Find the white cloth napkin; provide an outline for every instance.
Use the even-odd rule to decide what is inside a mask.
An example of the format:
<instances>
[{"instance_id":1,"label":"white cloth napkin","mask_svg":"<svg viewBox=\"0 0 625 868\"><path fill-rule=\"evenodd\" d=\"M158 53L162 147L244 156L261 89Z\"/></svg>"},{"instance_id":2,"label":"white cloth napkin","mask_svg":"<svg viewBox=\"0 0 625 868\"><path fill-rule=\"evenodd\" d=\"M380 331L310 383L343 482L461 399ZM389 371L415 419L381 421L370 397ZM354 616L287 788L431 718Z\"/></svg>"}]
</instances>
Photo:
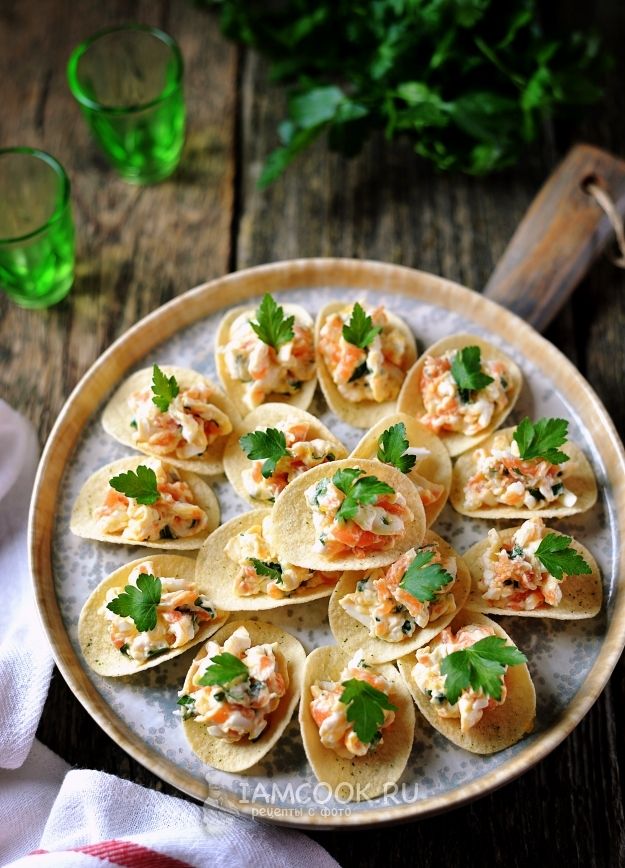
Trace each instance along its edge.
<instances>
[{"instance_id":1,"label":"white cloth napkin","mask_svg":"<svg viewBox=\"0 0 625 868\"><path fill-rule=\"evenodd\" d=\"M0 399L0 578L4 600L0 612L0 829L0 864L11 867L120 866L127 868L242 868L286 868L305 865L309 868L337 868L337 864L323 848L301 833L278 829L171 797L101 772L69 769L68 764L34 739L51 677L52 657L35 608L27 561L27 515L38 451L33 427Z\"/></svg>"},{"instance_id":2,"label":"white cloth napkin","mask_svg":"<svg viewBox=\"0 0 625 868\"><path fill-rule=\"evenodd\" d=\"M3 601L0 611L0 767L13 769L21 766L29 753L47 693L52 669L52 658L35 605L29 574L27 555L27 516L38 456L37 438L31 425L0 399L0 578Z\"/></svg>"}]
</instances>

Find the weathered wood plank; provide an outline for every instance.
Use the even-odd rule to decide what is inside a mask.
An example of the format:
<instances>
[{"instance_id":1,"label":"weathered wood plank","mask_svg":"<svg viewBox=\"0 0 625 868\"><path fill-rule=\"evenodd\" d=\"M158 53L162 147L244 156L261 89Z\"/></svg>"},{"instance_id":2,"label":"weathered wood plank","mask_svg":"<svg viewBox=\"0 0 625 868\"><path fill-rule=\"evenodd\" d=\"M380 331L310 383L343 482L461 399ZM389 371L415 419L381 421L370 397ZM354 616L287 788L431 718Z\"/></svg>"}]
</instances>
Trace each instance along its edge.
<instances>
[{"instance_id":1,"label":"weathered wood plank","mask_svg":"<svg viewBox=\"0 0 625 868\"><path fill-rule=\"evenodd\" d=\"M276 144L275 128L284 110L284 97L267 85L265 64L253 56L246 58L243 76L243 173L238 258L240 267L283 258L320 255L378 258L433 271L477 289L483 287L540 184L575 139L580 138L623 152L624 112L614 107L598 126L592 122L578 132L571 124L547 139L542 153L529 164L501 176L483 180L437 175L414 158L406 145L389 145L378 139L369 144L360 158L350 163L326 152L324 143L317 143L288 174L266 192L255 188L263 158ZM444 816L406 826L401 831L380 829L360 832L357 839L339 832L313 833L342 864L380 865L480 865L487 851L496 864L523 865L546 861L552 853L570 864L623 865L625 841L621 780L623 749L616 733L622 731L624 686L621 665L610 686L576 731L547 759L516 782L474 804ZM623 430L622 372L624 365L625 296L621 276L600 262L546 334L589 376ZM609 83L617 104L622 101L623 55L620 50L616 76ZM597 20L614 17L604 3ZM586 15L588 7L572 3Z\"/></svg>"},{"instance_id":2,"label":"weathered wood plank","mask_svg":"<svg viewBox=\"0 0 625 868\"><path fill-rule=\"evenodd\" d=\"M44 439L65 397L87 367L115 337L156 306L196 284L228 270L233 197L236 50L221 38L214 19L188 3L114 0L108 3L82 2L79 16L70 0L2 4L0 16L0 143L37 145L52 152L63 164L71 177L77 236L77 280L69 298L59 306L44 312L24 311L0 297L0 393L34 420ZM65 66L72 46L99 28L131 18L162 26L180 40L186 64L186 97L188 109L188 137L181 167L173 178L154 187L138 188L125 184L108 168L91 140L66 83Z\"/></svg>"},{"instance_id":3,"label":"weathered wood plank","mask_svg":"<svg viewBox=\"0 0 625 868\"><path fill-rule=\"evenodd\" d=\"M70 0L14 1L0 5L0 143L37 144L55 153L71 172L79 236L79 278L74 292L59 308L43 313L21 311L0 298L0 393L34 419L43 439L72 385L107 344L139 317L173 295L229 268L296 256L333 255L379 258L432 271L481 289L543 178L576 136L625 153L625 58L618 41L624 30L624 7L607 0L595 4L561 3L556 13L584 28L593 15L617 50L605 109L583 124L561 126L533 162L505 175L483 181L456 176L438 176L414 158L408 146L373 141L358 160L349 163L316 146L275 186L261 194L254 186L263 156L276 144L275 127L284 98L268 87L262 63L249 56L243 71L242 143L239 214L233 228L236 52L219 37L213 18L184 2L117 0L82 3L79 16ZM603 696L571 737L538 767L497 793L453 813L395 830L378 829L345 835L336 832L315 834L344 865L481 865L485 859L514 866L546 862L553 855L574 865L616 865L625 863L622 781L625 717L625 667L621 664ZM117 180L94 150L64 81L64 66L71 47L87 34L114 21L131 18L159 24L180 40L186 59L189 138L185 163L176 179L149 190L136 190ZM599 263L547 334L578 364L604 399L621 431L625 430L624 370L625 280L606 263ZM56 672L39 733L43 741L78 766L94 766L160 789L168 789L114 745L73 698Z\"/></svg>"},{"instance_id":4,"label":"weathered wood plank","mask_svg":"<svg viewBox=\"0 0 625 868\"><path fill-rule=\"evenodd\" d=\"M58 157L70 174L77 232L77 280L72 292L61 305L44 312L20 310L0 294L0 395L33 420L43 442L69 392L95 358L132 323L168 299L209 278L227 272L231 256L230 232L233 213L234 135L237 51L220 36L215 20L189 3L141 0L80 3L80 15L71 0L25 0L0 4L0 145L25 144L41 147ZM94 31L114 23L133 19L161 26L179 40L186 63L187 141L181 166L173 178L157 186L139 189L122 183L108 167L91 140L65 81L65 66L72 47ZM56 672L39 730L39 738L69 761L83 767L97 766L151 786L161 787L160 781L125 754L95 725Z\"/></svg>"}]
</instances>

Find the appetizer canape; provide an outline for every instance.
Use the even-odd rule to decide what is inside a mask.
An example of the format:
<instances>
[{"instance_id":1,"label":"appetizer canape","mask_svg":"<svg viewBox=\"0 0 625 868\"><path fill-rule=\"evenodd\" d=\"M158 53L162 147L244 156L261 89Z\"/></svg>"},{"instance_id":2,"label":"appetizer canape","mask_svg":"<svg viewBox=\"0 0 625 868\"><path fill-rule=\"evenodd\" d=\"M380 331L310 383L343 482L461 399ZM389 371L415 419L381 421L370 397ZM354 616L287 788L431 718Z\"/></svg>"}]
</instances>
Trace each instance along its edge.
<instances>
[{"instance_id":1,"label":"appetizer canape","mask_svg":"<svg viewBox=\"0 0 625 868\"><path fill-rule=\"evenodd\" d=\"M313 416L305 411L285 404L264 404L246 416L245 421L238 426L229 438L224 455L224 469L229 481L240 496L253 505L270 505L285 487L294 479L313 467L348 456L346 448L326 427Z\"/></svg>"},{"instance_id":2,"label":"appetizer canape","mask_svg":"<svg viewBox=\"0 0 625 868\"><path fill-rule=\"evenodd\" d=\"M329 596L342 572L317 570L294 565L279 558L272 542L270 509L258 509L247 512L232 519L212 533L199 551L196 566L196 580L222 609L235 611L272 609Z\"/></svg>"},{"instance_id":3,"label":"appetizer canape","mask_svg":"<svg viewBox=\"0 0 625 868\"><path fill-rule=\"evenodd\" d=\"M362 459L346 459L311 469L289 485L277 499L272 513L271 532L273 544L280 560L314 569L329 570L362 569L390 564L411 547L421 545L425 531L425 515L417 489L401 471L379 462Z\"/></svg>"},{"instance_id":4,"label":"appetizer canape","mask_svg":"<svg viewBox=\"0 0 625 868\"><path fill-rule=\"evenodd\" d=\"M85 482L74 505L69 529L78 536L102 541L164 549L198 549L209 534L218 526L220 514L218 502L210 486L195 474L180 470L165 462L152 458L135 457L118 460L101 468Z\"/></svg>"},{"instance_id":5,"label":"appetizer canape","mask_svg":"<svg viewBox=\"0 0 625 868\"><path fill-rule=\"evenodd\" d=\"M320 311L316 323L317 361L320 384L330 409L344 421L358 428L369 428L382 417L394 412L398 395L407 372L416 359L415 339L407 325L400 318L379 306L374 308L357 303L331 302Z\"/></svg>"},{"instance_id":6,"label":"appetizer canape","mask_svg":"<svg viewBox=\"0 0 625 868\"><path fill-rule=\"evenodd\" d=\"M305 651L298 640L278 627L258 621L238 621L229 623L210 639L193 660L178 699L179 713L182 718L185 735L192 749L202 761L215 768L230 772L240 772L258 763L277 742L290 720L300 697L305 663Z\"/></svg>"},{"instance_id":7,"label":"appetizer canape","mask_svg":"<svg viewBox=\"0 0 625 868\"><path fill-rule=\"evenodd\" d=\"M338 647L326 646L315 649L307 658L299 717L305 751L316 778L329 787L340 800L361 800L375 798L399 779L407 763L413 743L415 719L414 708L410 695L396 669L390 663L373 666L366 661L361 650L351 657Z\"/></svg>"},{"instance_id":8,"label":"appetizer canape","mask_svg":"<svg viewBox=\"0 0 625 868\"><path fill-rule=\"evenodd\" d=\"M195 580L195 561L184 556L156 554L149 559L138 559L116 570L99 584L91 594L83 607L78 624L78 636L84 658L90 667L100 675L111 676L131 675L175 657L194 645L205 640L224 625L228 617L228 612L219 611Z\"/></svg>"},{"instance_id":9,"label":"appetizer canape","mask_svg":"<svg viewBox=\"0 0 625 868\"><path fill-rule=\"evenodd\" d=\"M454 549L435 533L428 531L421 546L410 549L389 567L347 572L342 576L332 594L329 606L330 627L338 645L348 653L357 648L361 649L372 663L391 661L411 652L433 639L453 618L463 606L468 595L471 581L467 567Z\"/></svg>"},{"instance_id":10,"label":"appetizer canape","mask_svg":"<svg viewBox=\"0 0 625 868\"><path fill-rule=\"evenodd\" d=\"M442 510L447 500L451 486L452 470L451 460L448 452L438 437L414 419L404 414L395 414L379 421L360 441L350 455L354 458L375 459L395 467L407 475L417 488L423 504L428 527L434 522Z\"/></svg>"},{"instance_id":11,"label":"appetizer canape","mask_svg":"<svg viewBox=\"0 0 625 868\"><path fill-rule=\"evenodd\" d=\"M597 488L592 469L580 448L568 440L568 421L555 418L544 418L533 423L526 417L519 425L496 432L474 451L461 456L454 467L450 500L456 510L465 515L484 518L506 518L529 517L539 514L548 517L563 517L586 511L596 503Z\"/></svg>"},{"instance_id":12,"label":"appetizer canape","mask_svg":"<svg viewBox=\"0 0 625 868\"><path fill-rule=\"evenodd\" d=\"M466 604L466 609L498 615L514 615L563 619L578 619L592 617L600 610L602 599L601 575L595 560L588 550L572 538L545 526L540 516L525 521L521 526L503 530L491 529L486 539L476 544L466 552L465 557L472 579L472 589Z\"/></svg>"},{"instance_id":13,"label":"appetizer canape","mask_svg":"<svg viewBox=\"0 0 625 868\"><path fill-rule=\"evenodd\" d=\"M406 377L398 402L398 410L415 418L440 437L453 457L475 446L491 434L504 420L513 408L521 390L522 376L519 368L508 356L487 341L470 334L461 334L439 340L419 358Z\"/></svg>"},{"instance_id":14,"label":"appetizer canape","mask_svg":"<svg viewBox=\"0 0 625 868\"><path fill-rule=\"evenodd\" d=\"M316 386L317 378L315 358L313 320L304 309L296 305L278 305L271 295L266 294L257 308L250 306L236 307L222 319L216 338L216 366L222 385L242 417L265 402L283 402L305 409L310 405Z\"/></svg>"},{"instance_id":15,"label":"appetizer canape","mask_svg":"<svg viewBox=\"0 0 625 868\"><path fill-rule=\"evenodd\" d=\"M102 421L105 431L120 442L145 454L163 458L176 467L201 474L216 474L222 471L222 458L227 438L241 418L234 405L215 384L199 373L179 367L154 365L151 369L143 369L130 376L115 393L104 410Z\"/></svg>"},{"instance_id":16,"label":"appetizer canape","mask_svg":"<svg viewBox=\"0 0 625 868\"><path fill-rule=\"evenodd\" d=\"M419 709L432 726L453 742L466 750L480 754L494 753L514 744L533 728L535 717L535 690L523 655L500 626L483 615L465 610L457 614L453 621L426 646L398 661L399 669Z\"/></svg>"}]
</instances>

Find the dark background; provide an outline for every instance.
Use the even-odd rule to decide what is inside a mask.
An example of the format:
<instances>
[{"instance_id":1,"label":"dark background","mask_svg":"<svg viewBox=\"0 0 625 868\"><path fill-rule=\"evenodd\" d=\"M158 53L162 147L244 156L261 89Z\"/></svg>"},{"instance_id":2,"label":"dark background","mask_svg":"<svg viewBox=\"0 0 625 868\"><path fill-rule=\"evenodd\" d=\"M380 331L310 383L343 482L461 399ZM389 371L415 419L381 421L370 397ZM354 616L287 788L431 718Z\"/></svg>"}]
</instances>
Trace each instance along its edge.
<instances>
[{"instance_id":1,"label":"dark background","mask_svg":"<svg viewBox=\"0 0 625 868\"><path fill-rule=\"evenodd\" d=\"M283 115L283 95L269 87L263 62L222 39L214 17L183 0L82 0L0 0L0 146L19 144L40 146L57 156L70 173L78 238L77 282L66 302L46 312L20 310L0 295L0 394L34 421L43 443L68 393L95 358L135 321L176 294L228 271L278 259L324 255L373 258L425 269L480 290L539 186L572 142L586 140L625 156L625 3L615 1L542 3L545 20L558 28L597 26L617 62L607 76L605 102L565 123L546 126L543 140L517 169L483 180L438 174L414 157L409 147L373 139L361 157L350 163L327 153L322 142L304 155L288 175L264 193L254 187L264 155L276 144L275 124ZM342 864L444 866L543 864L555 856L565 865L623 865L625 856L622 785L625 682L622 662L598 702L573 734L543 762L503 789L456 811L399 828L313 833ZM72 46L96 29L125 19L157 24L179 40L186 62L188 137L183 164L173 180L153 188L135 189L117 179L95 150L66 86L64 68ZM572 359L598 392L622 433L625 421L625 278L603 259L597 263L548 332L548 337ZM120 750L86 714L56 671L37 736L74 765L99 768L165 791L171 790Z\"/></svg>"}]
</instances>

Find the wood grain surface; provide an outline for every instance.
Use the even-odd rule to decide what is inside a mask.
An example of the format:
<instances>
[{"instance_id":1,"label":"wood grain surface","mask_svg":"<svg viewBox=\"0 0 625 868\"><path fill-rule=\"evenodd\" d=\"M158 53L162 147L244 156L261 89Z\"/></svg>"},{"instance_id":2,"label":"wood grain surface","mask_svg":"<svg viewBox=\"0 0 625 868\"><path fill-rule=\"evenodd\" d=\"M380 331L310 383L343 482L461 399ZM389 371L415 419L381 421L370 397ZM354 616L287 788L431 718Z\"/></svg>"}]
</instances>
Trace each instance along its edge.
<instances>
[{"instance_id":1,"label":"wood grain surface","mask_svg":"<svg viewBox=\"0 0 625 868\"><path fill-rule=\"evenodd\" d=\"M373 140L359 159L348 163L315 144L284 179L262 193L255 186L263 157L276 142L275 127L283 108L283 96L268 84L264 63L252 55L240 53L220 37L214 18L185 0L84 0L79 8L69 0L2 0L0 8L0 145L37 145L54 153L70 172L78 237L77 284L62 305L45 312L23 311L0 296L0 395L33 420L43 443L67 395L85 371L110 342L144 314L193 285L232 269L297 256L327 255L375 258L432 271L479 290L483 287L537 189L573 141L585 140L625 156L625 7L616 0L542 2L544 17L561 27L597 25L615 57L602 106L547 129L543 144L515 170L485 180L438 174L415 158L409 147ZM538 767L496 793L453 813L397 829L313 834L344 865L467 866L491 862L513 866L543 864L556 856L566 865L625 865L625 825L622 784L625 767L625 668L621 662L604 694L574 733ZM137 189L119 181L96 152L66 86L64 68L72 46L95 29L123 20L139 20L161 26L179 40L186 60L186 93L189 119L187 148L179 174L157 187ZM547 333L595 386L622 434L625 427L625 278L606 261L599 261ZM40 740L78 767L97 767L159 789L168 789L124 753L94 724L56 673L38 733Z\"/></svg>"}]
</instances>

